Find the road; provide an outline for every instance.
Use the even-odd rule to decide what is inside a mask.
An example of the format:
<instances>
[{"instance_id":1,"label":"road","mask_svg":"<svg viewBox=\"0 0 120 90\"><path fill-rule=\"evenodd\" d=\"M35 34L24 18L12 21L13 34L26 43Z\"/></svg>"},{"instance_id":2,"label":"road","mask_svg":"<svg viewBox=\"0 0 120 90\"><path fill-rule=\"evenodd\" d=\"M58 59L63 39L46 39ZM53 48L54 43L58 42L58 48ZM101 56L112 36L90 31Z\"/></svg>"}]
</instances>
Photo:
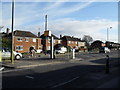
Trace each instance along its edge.
<instances>
[{"instance_id":1,"label":"road","mask_svg":"<svg viewBox=\"0 0 120 90\"><path fill-rule=\"evenodd\" d=\"M81 54L76 57L78 58L82 58L82 60L71 61L60 64L54 65L41 66L32 68L24 69L20 70L20 69L13 70L8 72L3 72L2 75L2 86L3 90L5 88L49 88L70 87L79 88L77 87L78 83L81 84L79 87L80 87L85 88L86 86L85 84L82 84L80 83L85 83L85 79L87 83L90 80L83 77L90 74L93 78L94 76L93 74L92 76L91 73L96 73L103 72L104 74L105 70L105 65L106 59L102 56L106 56L104 54L100 54L92 53L91 54L87 53L88 54ZM114 51L108 55L110 55L110 68L117 67L118 65L118 55L117 51ZM101 59L97 59L98 56L102 58ZM93 86L94 88L94 85L87 85L87 86ZM75 85L76 82L77 82L77 84ZM99 74L98 77L100 77ZM95 84L95 82L92 83ZM89 58L92 57L94 58ZM83 59L84 57L84 61ZM79 81L75 81L77 80Z\"/></svg>"}]
</instances>

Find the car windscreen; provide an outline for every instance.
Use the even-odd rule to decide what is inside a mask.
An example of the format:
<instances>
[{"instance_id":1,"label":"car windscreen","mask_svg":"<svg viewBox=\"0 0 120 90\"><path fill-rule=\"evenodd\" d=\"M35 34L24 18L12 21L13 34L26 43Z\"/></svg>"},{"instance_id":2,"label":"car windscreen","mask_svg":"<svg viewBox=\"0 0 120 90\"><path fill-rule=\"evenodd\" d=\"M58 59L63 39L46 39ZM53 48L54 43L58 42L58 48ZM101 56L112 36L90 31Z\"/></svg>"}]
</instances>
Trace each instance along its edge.
<instances>
[{"instance_id":1,"label":"car windscreen","mask_svg":"<svg viewBox=\"0 0 120 90\"><path fill-rule=\"evenodd\" d=\"M6 48L4 48L5 53L6 52L10 52L10 50Z\"/></svg>"}]
</instances>

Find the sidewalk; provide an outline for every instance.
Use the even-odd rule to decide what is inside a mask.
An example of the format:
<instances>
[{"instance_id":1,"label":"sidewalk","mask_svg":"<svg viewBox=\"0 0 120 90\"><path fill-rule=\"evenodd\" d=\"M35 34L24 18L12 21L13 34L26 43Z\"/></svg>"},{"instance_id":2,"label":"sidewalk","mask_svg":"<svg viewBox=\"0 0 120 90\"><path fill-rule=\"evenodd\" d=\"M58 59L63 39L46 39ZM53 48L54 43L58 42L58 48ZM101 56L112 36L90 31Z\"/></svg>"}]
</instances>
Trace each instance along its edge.
<instances>
[{"instance_id":1,"label":"sidewalk","mask_svg":"<svg viewBox=\"0 0 120 90\"><path fill-rule=\"evenodd\" d=\"M61 61L56 59L51 59L47 58L43 60L33 60L35 59L27 60L15 60L14 64L13 64L10 62L3 61L2 64L3 67L10 68L15 68L13 69L18 68L27 68L39 66L50 65L58 64L63 63L65 63L65 61Z\"/></svg>"}]
</instances>

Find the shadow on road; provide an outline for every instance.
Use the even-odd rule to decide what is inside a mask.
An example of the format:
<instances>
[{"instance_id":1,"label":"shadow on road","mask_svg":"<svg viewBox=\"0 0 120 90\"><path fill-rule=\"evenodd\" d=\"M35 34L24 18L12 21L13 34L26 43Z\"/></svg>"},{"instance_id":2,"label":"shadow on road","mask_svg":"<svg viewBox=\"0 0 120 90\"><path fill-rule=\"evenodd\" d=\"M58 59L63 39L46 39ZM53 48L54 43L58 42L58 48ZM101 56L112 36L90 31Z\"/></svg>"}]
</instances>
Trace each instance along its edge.
<instances>
[{"instance_id":1,"label":"shadow on road","mask_svg":"<svg viewBox=\"0 0 120 90\"><path fill-rule=\"evenodd\" d=\"M79 85L83 88L85 88L94 87L92 88L99 86L101 83L109 81L108 80L107 78L103 80L102 75L106 74L105 73L105 65L77 65L73 66L65 67L66 64L62 64L64 65L49 66L45 67L37 67L34 69L39 70L39 72L32 69L22 71L12 72L7 73L3 74L2 85L2 87L3 89L8 88L51 88L56 85L60 85L58 84L69 81L74 78L80 76L75 83L71 85L71 84L66 87L63 88L65 88L76 87L73 85ZM103 64L105 63L105 59L100 59L92 61L91 62ZM113 62L112 60L119 60L116 58L110 58L110 61ZM87 85L89 87L86 87L86 85L85 83L87 83L90 82L92 83L89 85ZM90 76L86 77L85 76L90 74L91 73L95 73ZM56 68L59 67L64 67L66 68L58 69ZM97 75L95 74L98 74L96 78L92 78ZM48 71L43 73L41 71ZM93 80L95 82L91 82Z\"/></svg>"}]
</instances>

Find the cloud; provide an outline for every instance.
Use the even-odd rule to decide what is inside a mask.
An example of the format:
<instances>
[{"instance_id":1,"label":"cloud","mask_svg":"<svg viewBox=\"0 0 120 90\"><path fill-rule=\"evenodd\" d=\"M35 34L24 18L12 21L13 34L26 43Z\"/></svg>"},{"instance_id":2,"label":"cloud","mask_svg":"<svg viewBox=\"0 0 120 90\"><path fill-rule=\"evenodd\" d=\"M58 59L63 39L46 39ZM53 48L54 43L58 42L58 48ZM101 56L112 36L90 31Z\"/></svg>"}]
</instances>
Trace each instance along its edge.
<instances>
[{"instance_id":1,"label":"cloud","mask_svg":"<svg viewBox=\"0 0 120 90\"><path fill-rule=\"evenodd\" d=\"M53 31L52 32L58 35L59 34L68 35L75 36L80 38L84 36L82 35L89 35L93 37L95 39L106 40L106 33L107 27L111 27L113 28L112 31L113 32L115 33L110 34L110 40L114 40L114 41L116 40L117 42L117 36L118 38L117 33L118 29L117 26L118 28L118 23L117 21L113 21L105 19L101 19L91 20L81 21L69 19L67 18L68 19L63 19L50 22L49 23L49 29Z\"/></svg>"},{"instance_id":2,"label":"cloud","mask_svg":"<svg viewBox=\"0 0 120 90\"><path fill-rule=\"evenodd\" d=\"M30 3L26 2L28 3L24 2L23 3L19 2L21 3L16 2L15 5L15 17L14 22L15 20L15 26L18 27L16 26L21 26L29 24L34 22L36 23L42 21L43 24L44 20L44 17L47 13L51 18L51 19L55 18L59 18L59 16L64 16L65 14L69 14L82 9L86 7L92 3L92 2L79 3L74 5L70 7L67 7L67 10L65 6L63 9L62 5L66 3L64 2L58 2L42 3L34 3L28 2ZM11 20L11 11L10 13L11 9L11 3L3 3L3 10L2 12L7 14L5 15L3 15L3 25L7 27L10 27L11 23L10 24ZM92 1L94 0L90 0Z\"/></svg>"}]
</instances>

